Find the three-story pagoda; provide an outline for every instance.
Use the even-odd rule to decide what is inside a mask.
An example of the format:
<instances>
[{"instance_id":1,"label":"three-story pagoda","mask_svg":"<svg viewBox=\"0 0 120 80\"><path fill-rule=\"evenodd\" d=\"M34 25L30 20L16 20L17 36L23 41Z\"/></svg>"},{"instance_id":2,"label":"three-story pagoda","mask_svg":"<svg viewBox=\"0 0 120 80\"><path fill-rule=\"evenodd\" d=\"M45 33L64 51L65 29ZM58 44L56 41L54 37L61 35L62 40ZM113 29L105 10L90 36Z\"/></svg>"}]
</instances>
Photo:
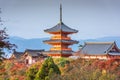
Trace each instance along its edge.
<instances>
[{"instance_id":1,"label":"three-story pagoda","mask_svg":"<svg viewBox=\"0 0 120 80\"><path fill-rule=\"evenodd\" d=\"M44 43L49 44L53 46L50 50L46 52L48 55L48 56L57 57L67 57L71 56L73 52L71 48L67 47L74 44L77 44L78 42L79 41L71 40L71 38L67 35L71 34L76 33L79 31L74 29L73 29L65 25L62 21L62 7L60 4L60 22L55 26L49 29L43 30L46 32L50 34L54 34L53 35L50 40L45 40Z\"/></svg>"}]
</instances>

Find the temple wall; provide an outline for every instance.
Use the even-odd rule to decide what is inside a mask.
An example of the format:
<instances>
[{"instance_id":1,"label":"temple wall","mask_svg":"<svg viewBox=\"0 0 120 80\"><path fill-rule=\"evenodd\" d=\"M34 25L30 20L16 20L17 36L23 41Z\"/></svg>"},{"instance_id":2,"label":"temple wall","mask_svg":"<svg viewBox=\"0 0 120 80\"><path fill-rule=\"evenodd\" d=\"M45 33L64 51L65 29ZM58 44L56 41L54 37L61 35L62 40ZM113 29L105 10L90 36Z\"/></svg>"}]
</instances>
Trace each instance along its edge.
<instances>
[{"instance_id":1,"label":"temple wall","mask_svg":"<svg viewBox=\"0 0 120 80\"><path fill-rule=\"evenodd\" d=\"M101 55L103 56L84 56L81 58L90 59L107 59L107 58L106 54L105 56Z\"/></svg>"}]
</instances>

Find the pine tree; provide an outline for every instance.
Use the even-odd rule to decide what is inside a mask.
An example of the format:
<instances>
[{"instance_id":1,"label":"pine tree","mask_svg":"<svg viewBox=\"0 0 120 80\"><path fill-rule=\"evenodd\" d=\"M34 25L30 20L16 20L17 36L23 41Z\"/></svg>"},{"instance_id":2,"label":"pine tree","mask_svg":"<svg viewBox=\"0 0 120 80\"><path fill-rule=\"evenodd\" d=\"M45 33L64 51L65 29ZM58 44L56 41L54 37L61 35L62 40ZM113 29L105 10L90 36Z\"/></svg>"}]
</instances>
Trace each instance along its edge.
<instances>
[{"instance_id":1,"label":"pine tree","mask_svg":"<svg viewBox=\"0 0 120 80\"><path fill-rule=\"evenodd\" d=\"M27 69L26 74L27 78L26 76L26 80L34 80L38 71L42 64L41 62L35 62L37 63L33 64Z\"/></svg>"},{"instance_id":2,"label":"pine tree","mask_svg":"<svg viewBox=\"0 0 120 80\"><path fill-rule=\"evenodd\" d=\"M36 77L35 76L38 71L35 66L31 67L30 67L26 74L27 74L27 79L25 80L32 80Z\"/></svg>"},{"instance_id":3,"label":"pine tree","mask_svg":"<svg viewBox=\"0 0 120 80\"><path fill-rule=\"evenodd\" d=\"M47 58L41 67L36 75L36 76L35 80L50 80L50 76L52 76L54 74L61 74L61 73L57 65L56 65L51 57L50 57L48 58Z\"/></svg>"}]
</instances>

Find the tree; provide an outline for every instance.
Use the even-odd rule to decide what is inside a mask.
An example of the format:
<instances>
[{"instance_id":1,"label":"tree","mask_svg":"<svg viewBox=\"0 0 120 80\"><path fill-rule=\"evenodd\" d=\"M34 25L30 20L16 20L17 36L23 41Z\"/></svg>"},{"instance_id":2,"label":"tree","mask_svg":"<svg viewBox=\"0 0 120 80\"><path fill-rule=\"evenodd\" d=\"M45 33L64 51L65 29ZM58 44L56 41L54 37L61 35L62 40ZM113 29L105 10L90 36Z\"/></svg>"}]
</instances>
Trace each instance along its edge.
<instances>
[{"instance_id":1,"label":"tree","mask_svg":"<svg viewBox=\"0 0 120 80\"><path fill-rule=\"evenodd\" d=\"M12 44L8 41L9 37L7 33L6 32L6 28L5 28L1 30L0 31L0 58L3 57L1 56L5 54L3 50L5 49L10 50L12 50L14 46L15 47L17 46L14 44Z\"/></svg>"},{"instance_id":2,"label":"tree","mask_svg":"<svg viewBox=\"0 0 120 80\"><path fill-rule=\"evenodd\" d=\"M27 73L27 80L33 80L34 79L36 74L38 71L35 67L31 67Z\"/></svg>"},{"instance_id":3,"label":"tree","mask_svg":"<svg viewBox=\"0 0 120 80\"><path fill-rule=\"evenodd\" d=\"M4 55L5 54L3 50L5 49L10 50L14 49L12 48L17 46L15 44L11 44L8 39L9 39L9 37L7 33L6 32L6 28L2 29L0 29L0 60L2 60L2 55ZM3 24L2 22L3 22L0 16L0 26L4 25ZM0 9L0 15L2 12L0 7Z\"/></svg>"},{"instance_id":4,"label":"tree","mask_svg":"<svg viewBox=\"0 0 120 80\"><path fill-rule=\"evenodd\" d=\"M79 44L78 48L79 47L80 50L83 46L82 44Z\"/></svg>"},{"instance_id":5,"label":"tree","mask_svg":"<svg viewBox=\"0 0 120 80\"><path fill-rule=\"evenodd\" d=\"M48 57L42 65L37 74L36 73L36 77L35 80L50 80L50 77L54 74L61 74L61 73L57 65L56 65L51 57Z\"/></svg>"},{"instance_id":6,"label":"tree","mask_svg":"<svg viewBox=\"0 0 120 80\"><path fill-rule=\"evenodd\" d=\"M4 49L11 50L12 50L13 47L16 47L15 44L11 44L8 39L9 39L9 37L7 33L6 32L6 28L2 29L0 29L0 61L2 58L3 53L4 55L4 50L3 52ZM0 26L4 25L2 23L1 16L0 18ZM1 7L0 9L0 14L1 12Z\"/></svg>"},{"instance_id":7,"label":"tree","mask_svg":"<svg viewBox=\"0 0 120 80\"><path fill-rule=\"evenodd\" d=\"M42 64L41 62L36 62L36 63L31 65L26 72L26 76L27 76L26 80L31 80L35 79L37 73Z\"/></svg>"}]
</instances>

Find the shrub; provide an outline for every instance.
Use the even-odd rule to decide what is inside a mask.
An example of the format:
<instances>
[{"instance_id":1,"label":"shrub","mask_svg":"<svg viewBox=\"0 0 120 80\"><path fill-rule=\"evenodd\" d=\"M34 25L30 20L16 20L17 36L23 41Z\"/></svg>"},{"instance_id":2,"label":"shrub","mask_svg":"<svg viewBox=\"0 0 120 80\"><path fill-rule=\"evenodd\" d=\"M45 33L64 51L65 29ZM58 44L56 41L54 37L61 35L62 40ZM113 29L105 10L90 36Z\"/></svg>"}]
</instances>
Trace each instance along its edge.
<instances>
[{"instance_id":1,"label":"shrub","mask_svg":"<svg viewBox=\"0 0 120 80\"><path fill-rule=\"evenodd\" d=\"M41 62L38 62L29 67L27 71L26 70L27 80L33 80L35 77L38 71L42 64Z\"/></svg>"}]
</instances>

